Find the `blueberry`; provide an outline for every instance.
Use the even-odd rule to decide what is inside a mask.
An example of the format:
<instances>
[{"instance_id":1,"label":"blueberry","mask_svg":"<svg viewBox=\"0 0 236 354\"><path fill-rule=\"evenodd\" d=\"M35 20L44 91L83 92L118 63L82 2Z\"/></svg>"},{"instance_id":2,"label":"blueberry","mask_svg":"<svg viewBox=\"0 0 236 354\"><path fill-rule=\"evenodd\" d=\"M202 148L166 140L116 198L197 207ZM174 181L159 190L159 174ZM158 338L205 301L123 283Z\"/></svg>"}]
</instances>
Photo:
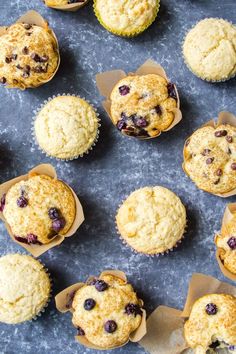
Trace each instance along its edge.
<instances>
[{"instance_id":1,"label":"blueberry","mask_svg":"<svg viewBox=\"0 0 236 354\"><path fill-rule=\"evenodd\" d=\"M72 307L73 300L75 295L76 291L72 291L71 293L67 294L67 297L66 308L69 309Z\"/></svg>"},{"instance_id":2,"label":"blueberry","mask_svg":"<svg viewBox=\"0 0 236 354\"><path fill-rule=\"evenodd\" d=\"M168 83L167 88L169 97L173 98L173 99L177 100L177 96L175 87L173 83Z\"/></svg>"},{"instance_id":3,"label":"blueberry","mask_svg":"<svg viewBox=\"0 0 236 354\"><path fill-rule=\"evenodd\" d=\"M28 242L27 238L22 237L18 236L14 236L15 240L22 243L28 244Z\"/></svg>"},{"instance_id":4,"label":"blueberry","mask_svg":"<svg viewBox=\"0 0 236 354\"><path fill-rule=\"evenodd\" d=\"M100 292L102 292L108 289L108 285L105 281L101 280L97 279L99 280L96 280L95 285L96 290Z\"/></svg>"},{"instance_id":5,"label":"blueberry","mask_svg":"<svg viewBox=\"0 0 236 354\"><path fill-rule=\"evenodd\" d=\"M143 128L147 126L148 124L145 118L136 116L134 119L134 124L139 127Z\"/></svg>"},{"instance_id":6,"label":"blueberry","mask_svg":"<svg viewBox=\"0 0 236 354\"><path fill-rule=\"evenodd\" d=\"M28 203L27 197L26 199L23 195L21 196L17 199L17 206L21 208L23 208L27 207Z\"/></svg>"},{"instance_id":7,"label":"blueberry","mask_svg":"<svg viewBox=\"0 0 236 354\"><path fill-rule=\"evenodd\" d=\"M231 169L234 170L236 170L236 163L232 163L231 165Z\"/></svg>"},{"instance_id":8,"label":"blueberry","mask_svg":"<svg viewBox=\"0 0 236 354\"><path fill-rule=\"evenodd\" d=\"M236 250L236 237L232 236L232 238L231 236L227 242L228 246L233 250Z\"/></svg>"},{"instance_id":9,"label":"blueberry","mask_svg":"<svg viewBox=\"0 0 236 354\"><path fill-rule=\"evenodd\" d=\"M58 218L60 219L54 219L52 223L52 229L56 232L58 232L63 229L66 223L65 219L62 217Z\"/></svg>"},{"instance_id":10,"label":"blueberry","mask_svg":"<svg viewBox=\"0 0 236 354\"><path fill-rule=\"evenodd\" d=\"M125 313L128 315L134 314L135 318L137 315L141 315L142 317L142 312L139 306L135 304L131 303L128 303L125 307Z\"/></svg>"},{"instance_id":11,"label":"blueberry","mask_svg":"<svg viewBox=\"0 0 236 354\"><path fill-rule=\"evenodd\" d=\"M95 300L94 300L90 298L91 299L86 299L84 303L84 309L88 311L92 310L95 306L96 304Z\"/></svg>"},{"instance_id":12,"label":"blueberry","mask_svg":"<svg viewBox=\"0 0 236 354\"><path fill-rule=\"evenodd\" d=\"M126 128L126 126L127 126L125 121L123 120L121 120L117 122L117 126L116 124L118 130L120 131Z\"/></svg>"},{"instance_id":13,"label":"blueberry","mask_svg":"<svg viewBox=\"0 0 236 354\"><path fill-rule=\"evenodd\" d=\"M217 306L215 305L216 304L211 303L207 304L205 309L207 314L210 315L215 315L217 312Z\"/></svg>"},{"instance_id":14,"label":"blueberry","mask_svg":"<svg viewBox=\"0 0 236 354\"><path fill-rule=\"evenodd\" d=\"M56 208L50 208L48 211L49 218L52 220L60 218L60 213L58 209Z\"/></svg>"},{"instance_id":15,"label":"blueberry","mask_svg":"<svg viewBox=\"0 0 236 354\"><path fill-rule=\"evenodd\" d=\"M156 112L156 114L161 115L162 114L162 110L160 105L158 105L154 108Z\"/></svg>"},{"instance_id":16,"label":"blueberry","mask_svg":"<svg viewBox=\"0 0 236 354\"><path fill-rule=\"evenodd\" d=\"M236 350L236 345L229 345L228 349L232 351Z\"/></svg>"},{"instance_id":17,"label":"blueberry","mask_svg":"<svg viewBox=\"0 0 236 354\"><path fill-rule=\"evenodd\" d=\"M217 340L218 341L213 342L209 347L213 349L214 349L220 346L220 342Z\"/></svg>"},{"instance_id":18,"label":"blueberry","mask_svg":"<svg viewBox=\"0 0 236 354\"><path fill-rule=\"evenodd\" d=\"M28 234L27 236L27 240L29 244L37 244L40 242L37 240L37 236L31 233L32 234Z\"/></svg>"},{"instance_id":19,"label":"blueberry","mask_svg":"<svg viewBox=\"0 0 236 354\"><path fill-rule=\"evenodd\" d=\"M80 336L84 336L85 334L84 330L80 327L77 327L78 332L77 335Z\"/></svg>"},{"instance_id":20,"label":"blueberry","mask_svg":"<svg viewBox=\"0 0 236 354\"><path fill-rule=\"evenodd\" d=\"M117 326L116 322L112 320L108 320L104 325L104 328L107 333L112 333L116 331L117 327Z\"/></svg>"},{"instance_id":21,"label":"blueberry","mask_svg":"<svg viewBox=\"0 0 236 354\"><path fill-rule=\"evenodd\" d=\"M6 194L3 194L0 201L0 212L3 212L5 206L6 198Z\"/></svg>"},{"instance_id":22,"label":"blueberry","mask_svg":"<svg viewBox=\"0 0 236 354\"><path fill-rule=\"evenodd\" d=\"M126 85L121 86L119 87L119 91L120 95L124 96L128 94L130 92L130 88Z\"/></svg>"},{"instance_id":23,"label":"blueberry","mask_svg":"<svg viewBox=\"0 0 236 354\"><path fill-rule=\"evenodd\" d=\"M225 130L220 130L215 132L215 137L222 137L227 135L227 131Z\"/></svg>"},{"instance_id":24,"label":"blueberry","mask_svg":"<svg viewBox=\"0 0 236 354\"><path fill-rule=\"evenodd\" d=\"M5 85L7 81L5 77L1 77L0 79L0 83L4 85L4 83Z\"/></svg>"}]
</instances>

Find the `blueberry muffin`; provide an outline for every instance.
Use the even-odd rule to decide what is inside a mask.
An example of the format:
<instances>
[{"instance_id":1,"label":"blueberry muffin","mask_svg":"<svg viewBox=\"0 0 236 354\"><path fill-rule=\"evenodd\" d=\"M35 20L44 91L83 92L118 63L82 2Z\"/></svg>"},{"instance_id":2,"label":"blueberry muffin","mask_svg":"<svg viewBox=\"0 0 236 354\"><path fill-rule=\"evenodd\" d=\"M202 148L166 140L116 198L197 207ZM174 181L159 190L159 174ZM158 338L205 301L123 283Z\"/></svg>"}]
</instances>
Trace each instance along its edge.
<instances>
[{"instance_id":1,"label":"blueberry muffin","mask_svg":"<svg viewBox=\"0 0 236 354\"><path fill-rule=\"evenodd\" d=\"M125 36L135 36L139 34L148 28L154 21L157 15L159 8L159 0L131 0L127 1L121 0L94 0L94 10L97 17L101 25L109 31L116 35Z\"/></svg>"},{"instance_id":2,"label":"blueberry muffin","mask_svg":"<svg viewBox=\"0 0 236 354\"><path fill-rule=\"evenodd\" d=\"M174 85L162 77L156 74L146 74L148 75L134 76L128 76L118 82L112 91L110 96L111 104L111 117L113 122L119 131L126 135L141 138L153 138L157 136L171 125L175 117L175 110L177 107L177 93Z\"/></svg>"},{"instance_id":3,"label":"blueberry muffin","mask_svg":"<svg viewBox=\"0 0 236 354\"><path fill-rule=\"evenodd\" d=\"M136 330L141 323L142 315L141 307L143 303L138 298L131 285L126 283L125 281L112 275L102 275L98 278L90 279L89 282L76 291L72 304L73 316L72 320L73 324L78 330L78 336L85 336L90 343L104 349L111 348L125 344L129 339L130 334Z\"/></svg>"},{"instance_id":4,"label":"blueberry muffin","mask_svg":"<svg viewBox=\"0 0 236 354\"><path fill-rule=\"evenodd\" d=\"M23 23L16 23L7 28L5 33L0 38L0 45L1 49L0 54L0 82L8 87L13 87L22 89L39 86L50 79L54 74L58 67L59 59L58 45L54 36L54 35L49 27L43 28L39 26Z\"/></svg>"},{"instance_id":5,"label":"blueberry muffin","mask_svg":"<svg viewBox=\"0 0 236 354\"><path fill-rule=\"evenodd\" d=\"M36 317L43 309L47 304L49 300L51 288L49 277L41 263L30 256L17 254L10 254L0 258L0 321L9 324L15 324L30 320Z\"/></svg>"},{"instance_id":6,"label":"blueberry muffin","mask_svg":"<svg viewBox=\"0 0 236 354\"><path fill-rule=\"evenodd\" d=\"M186 211L184 206L178 196L171 191L161 186L157 186L153 187L144 187L133 192L122 204L117 213L116 220L118 229L120 234L127 244L132 247L135 251L149 255L167 252L169 250L176 246L183 236L186 225Z\"/></svg>"},{"instance_id":7,"label":"blueberry muffin","mask_svg":"<svg viewBox=\"0 0 236 354\"><path fill-rule=\"evenodd\" d=\"M40 111L37 115L34 126L35 136L40 148L48 155L60 159L68 159L70 160L81 156L91 148L97 140L99 123L96 113L91 105L81 98L73 96L59 96L49 101Z\"/></svg>"},{"instance_id":8,"label":"blueberry muffin","mask_svg":"<svg viewBox=\"0 0 236 354\"><path fill-rule=\"evenodd\" d=\"M216 235L215 240L216 245L219 250L219 256L225 268L229 270L232 273L236 275L236 213L234 213L232 218L227 224L223 226L220 234Z\"/></svg>"},{"instance_id":9,"label":"blueberry muffin","mask_svg":"<svg viewBox=\"0 0 236 354\"><path fill-rule=\"evenodd\" d=\"M81 4L85 2L86 1L88 0L44 0L45 4L50 7L53 6L62 6L70 4L81 3Z\"/></svg>"},{"instance_id":10,"label":"blueberry muffin","mask_svg":"<svg viewBox=\"0 0 236 354\"><path fill-rule=\"evenodd\" d=\"M225 125L220 125L216 127L208 126L203 127L195 131L185 144L183 153L184 157L184 162L183 167L188 176L192 179L199 188L214 194L221 194L229 192L236 188L236 128L227 124Z\"/></svg>"},{"instance_id":11,"label":"blueberry muffin","mask_svg":"<svg viewBox=\"0 0 236 354\"><path fill-rule=\"evenodd\" d=\"M29 244L48 244L57 234L64 235L70 229L74 221L76 213L76 207L74 197L69 187L61 181L57 180L45 175L36 175L32 174L27 180L23 180L13 185L8 191L5 197L5 205L3 209L3 214L13 234L16 241Z\"/></svg>"},{"instance_id":12,"label":"blueberry muffin","mask_svg":"<svg viewBox=\"0 0 236 354\"><path fill-rule=\"evenodd\" d=\"M223 81L235 76L236 72L236 27L227 21L222 19L214 18L207 18L197 23L197 25L188 32L183 45L183 54L187 65L193 73L204 80L213 81Z\"/></svg>"},{"instance_id":13,"label":"blueberry muffin","mask_svg":"<svg viewBox=\"0 0 236 354\"><path fill-rule=\"evenodd\" d=\"M227 348L231 354L236 352L236 299L234 296L222 294L210 294L202 297L195 302L192 308L190 316L184 327L185 338L190 348L195 349L195 354L205 354L208 350L212 350L216 348Z\"/></svg>"}]
</instances>

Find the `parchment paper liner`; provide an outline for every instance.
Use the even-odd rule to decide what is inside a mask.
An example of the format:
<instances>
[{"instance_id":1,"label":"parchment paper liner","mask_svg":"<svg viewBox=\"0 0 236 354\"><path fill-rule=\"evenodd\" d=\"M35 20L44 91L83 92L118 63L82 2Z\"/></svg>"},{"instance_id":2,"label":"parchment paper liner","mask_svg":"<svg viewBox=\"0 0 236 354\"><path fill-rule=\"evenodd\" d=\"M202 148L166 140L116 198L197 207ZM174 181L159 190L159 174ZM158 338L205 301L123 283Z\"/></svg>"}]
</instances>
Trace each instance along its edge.
<instances>
[{"instance_id":1,"label":"parchment paper liner","mask_svg":"<svg viewBox=\"0 0 236 354\"><path fill-rule=\"evenodd\" d=\"M59 10L71 12L75 12L76 11L82 7L86 4L87 4L89 0L84 0L84 2L79 2L65 5L59 6L50 6L46 4L45 4L47 7Z\"/></svg>"},{"instance_id":2,"label":"parchment paper liner","mask_svg":"<svg viewBox=\"0 0 236 354\"><path fill-rule=\"evenodd\" d=\"M54 96L50 97L46 100L44 100L42 104L37 108L33 111L34 115L32 122L31 129L31 134L33 138L34 146L40 151L44 154L51 159L55 159L59 161L71 161L88 154L95 146L99 138L100 132L99 128L101 127L100 121L99 114L96 109L91 102L83 97L78 96L80 95L71 94L67 93L67 94L63 93L62 94L52 95ZM48 154L46 151L41 148L38 142L36 137L34 124L38 114L43 108L46 104L58 96L70 96L77 97L84 100L85 101L92 107L96 114L97 118L98 126L96 136L91 146L83 153L74 157L70 158L58 158Z\"/></svg>"},{"instance_id":3,"label":"parchment paper liner","mask_svg":"<svg viewBox=\"0 0 236 354\"><path fill-rule=\"evenodd\" d=\"M122 79L129 75L137 75L156 74L162 77L169 82L170 82L166 75L165 71L161 65L150 59L148 59L145 63L138 68L135 73L131 73L127 74L121 70L115 70L101 73L96 75L96 83L99 91L102 96L105 96L106 100L102 102L104 108L112 122L114 126L115 125L111 117L111 112L110 110L111 106L110 95L115 85ZM176 114L172 123L167 129L163 130L165 132L170 130L182 120L182 114L180 110L180 102L177 87L174 85L177 96L177 107L172 111ZM157 136L153 137L142 138L134 137L143 140L150 139L158 137L162 133L160 132ZM126 136L128 135L122 134Z\"/></svg>"},{"instance_id":4,"label":"parchment paper liner","mask_svg":"<svg viewBox=\"0 0 236 354\"><path fill-rule=\"evenodd\" d=\"M22 86L18 88L23 90L27 88L35 88L44 84L52 80L52 79L55 75L59 67L60 63L60 59L59 46L57 38L55 34L52 29L48 26L48 24L41 15L37 12L33 10L30 10L20 17L15 23L22 23L33 24L41 27L46 29L50 29L50 31L54 38L57 49L58 59L58 63L54 73L52 75L49 79L40 82L34 86L28 87L24 87L23 83ZM1 27L0 28L0 36L4 35L5 34L8 27L4 26L3 26ZM6 87L8 87L7 84ZM14 88L16 88L15 85Z\"/></svg>"},{"instance_id":5,"label":"parchment paper liner","mask_svg":"<svg viewBox=\"0 0 236 354\"><path fill-rule=\"evenodd\" d=\"M214 119L213 119L209 121L203 125L199 128L198 129L203 128L201 127L211 126L216 129L219 125L224 124L228 124L235 127L236 129L236 116L231 113L226 111L223 111L218 114L218 118L216 122ZM210 193L217 196L224 198L230 197L234 195L236 195L236 189L235 187L232 191L224 193L215 193L207 191L206 192ZM191 138L191 136L189 136L186 140L184 144L183 155L184 163L183 161L182 167L187 176L194 182L190 177L186 170L184 165L185 163L185 157L184 155L186 143L189 138Z\"/></svg>"},{"instance_id":6,"label":"parchment paper liner","mask_svg":"<svg viewBox=\"0 0 236 354\"><path fill-rule=\"evenodd\" d=\"M77 230L84 220L84 216L82 207L78 198L73 190L67 185L72 192L75 200L76 206L76 214L75 219L71 227L65 235L58 234L50 243L42 245L31 245L16 241L13 235L10 227L6 221L4 217L2 212L0 212L0 219L4 222L8 232L12 240L24 248L29 252L35 257L40 256L48 250L62 243L66 237L72 236ZM0 185L0 197L8 192L11 186L22 180L27 180L30 175L35 173L41 175L39 174L43 174L51 177L57 180L57 175L55 170L53 166L49 164L42 164L35 167L26 174L13 179Z\"/></svg>"},{"instance_id":7,"label":"parchment paper liner","mask_svg":"<svg viewBox=\"0 0 236 354\"><path fill-rule=\"evenodd\" d=\"M236 213L236 203L231 203L227 205L225 210L222 222L221 233L224 229L227 233L227 225L233 217L234 216L233 213ZM217 248L216 253L216 259L220 268L221 271L224 275L226 277L233 281L236 281L236 274L235 274L231 272L225 267L223 262L220 257L220 248ZM215 238L216 240L217 235L216 233ZM236 254L235 252L235 256L236 258Z\"/></svg>"},{"instance_id":8,"label":"parchment paper liner","mask_svg":"<svg viewBox=\"0 0 236 354\"><path fill-rule=\"evenodd\" d=\"M164 306L159 306L149 317L147 321L147 335L138 343L142 346L151 354L179 354L184 353L188 346L184 338L184 325L185 321L189 316L191 312L191 309L195 301L206 294L217 293L222 293L236 296L236 287L220 281L213 277L198 273L194 273L190 281L189 286L188 293L184 308L182 312L172 308Z\"/></svg>"},{"instance_id":9,"label":"parchment paper liner","mask_svg":"<svg viewBox=\"0 0 236 354\"><path fill-rule=\"evenodd\" d=\"M200 79L207 82L214 83L224 82L229 80L235 77L236 74L234 74L226 78L217 80L211 80L203 77L199 75L195 72L192 69L188 63L183 52L183 49L186 38L188 34L201 20L200 20L196 22L191 28L186 31L182 42L182 57L184 61L185 64L191 73ZM225 19L222 20L226 21L232 25L234 24L230 21ZM216 19L220 20L223 18L214 17L214 19ZM207 17L203 19L210 19L213 17L207 18Z\"/></svg>"},{"instance_id":10,"label":"parchment paper liner","mask_svg":"<svg viewBox=\"0 0 236 354\"><path fill-rule=\"evenodd\" d=\"M56 295L55 299L56 305L57 310L63 313L70 311L73 314L73 309L66 306L68 303L68 297L72 292L76 291L87 283L90 279L95 277L89 277L85 283L77 283L65 289ZM146 311L142 308L143 315L142 316L142 320L140 325L130 336L129 340L133 342L139 342L146 333ZM105 348L96 346L88 341L85 336L75 336L75 339L79 341L83 345L86 347L99 350L113 349L124 346L128 341L122 345L113 347ZM122 271L118 270L106 270L101 273L100 276L110 274L127 282L127 277Z\"/></svg>"}]
</instances>

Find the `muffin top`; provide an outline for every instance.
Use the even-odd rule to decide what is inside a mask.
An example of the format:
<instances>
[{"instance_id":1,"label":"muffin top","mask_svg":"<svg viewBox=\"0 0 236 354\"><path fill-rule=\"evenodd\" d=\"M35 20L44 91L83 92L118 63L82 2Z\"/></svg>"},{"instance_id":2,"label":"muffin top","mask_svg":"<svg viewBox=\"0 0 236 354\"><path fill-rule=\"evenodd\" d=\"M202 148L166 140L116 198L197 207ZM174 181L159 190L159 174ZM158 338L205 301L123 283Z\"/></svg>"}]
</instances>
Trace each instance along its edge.
<instances>
[{"instance_id":1,"label":"muffin top","mask_svg":"<svg viewBox=\"0 0 236 354\"><path fill-rule=\"evenodd\" d=\"M56 41L49 27L43 28L39 26L23 23L16 23L7 28L5 34L0 37L0 45L1 49L0 54L0 82L10 87L22 88L37 87L45 81L50 79L56 70L58 65L59 58L59 54Z\"/></svg>"},{"instance_id":2,"label":"muffin top","mask_svg":"<svg viewBox=\"0 0 236 354\"><path fill-rule=\"evenodd\" d=\"M236 27L227 21L215 18L207 18L197 23L195 27L189 31L185 39L183 47L183 53L186 61L192 71L197 75L204 79L212 81L220 81L231 77L236 74Z\"/></svg>"},{"instance_id":3,"label":"muffin top","mask_svg":"<svg viewBox=\"0 0 236 354\"><path fill-rule=\"evenodd\" d=\"M228 192L236 188L236 128L229 125L220 125L215 128L211 126L205 126L195 131L190 138L186 141L184 149L184 167L185 171L196 184L199 188L211 193L220 194Z\"/></svg>"},{"instance_id":4,"label":"muffin top","mask_svg":"<svg viewBox=\"0 0 236 354\"><path fill-rule=\"evenodd\" d=\"M85 0L44 0L45 4L48 6L60 6L76 3L81 3L87 1Z\"/></svg>"},{"instance_id":5,"label":"muffin top","mask_svg":"<svg viewBox=\"0 0 236 354\"><path fill-rule=\"evenodd\" d=\"M173 122L175 115L174 111L177 106L177 94L174 85L167 82L167 80L156 74L146 74L148 75L134 76L128 76L118 82L114 88L110 96L111 102L111 117L113 122L122 133L129 136L133 136L141 138L154 137L158 136L160 132L168 128Z\"/></svg>"},{"instance_id":6,"label":"muffin top","mask_svg":"<svg viewBox=\"0 0 236 354\"><path fill-rule=\"evenodd\" d=\"M190 347L196 349L196 353L201 354L205 354L208 349L217 347L218 346L224 346L231 350L236 344L236 299L234 296L222 294L210 294L202 297L195 302L192 308L189 320L185 323L184 330L186 341Z\"/></svg>"},{"instance_id":7,"label":"muffin top","mask_svg":"<svg viewBox=\"0 0 236 354\"><path fill-rule=\"evenodd\" d=\"M120 32L121 35L126 35L138 33L143 31L149 25L154 21L158 9L159 1L155 0L95 0L95 5L94 3L95 10L99 17L104 27L112 32Z\"/></svg>"},{"instance_id":8,"label":"muffin top","mask_svg":"<svg viewBox=\"0 0 236 354\"><path fill-rule=\"evenodd\" d=\"M76 207L74 198L72 192L68 186L61 181L57 180L45 175L32 175L27 180L18 182L11 187L6 194L5 205L3 212L4 217L9 225L14 236L17 241L30 244L48 244L57 234L64 235L70 229L74 221L76 212Z\"/></svg>"},{"instance_id":9,"label":"muffin top","mask_svg":"<svg viewBox=\"0 0 236 354\"><path fill-rule=\"evenodd\" d=\"M0 258L0 322L11 324L14 324L29 320L33 318L44 308L48 301L51 288L49 276L44 269L41 263L30 256L17 254L10 254Z\"/></svg>"},{"instance_id":10,"label":"muffin top","mask_svg":"<svg viewBox=\"0 0 236 354\"><path fill-rule=\"evenodd\" d=\"M93 107L84 100L78 97L72 96L58 96L49 101L38 114L35 121L35 133L36 139L39 145L48 155L61 159L72 159L77 157L88 151L96 140L98 132L98 119Z\"/></svg>"},{"instance_id":11,"label":"muffin top","mask_svg":"<svg viewBox=\"0 0 236 354\"><path fill-rule=\"evenodd\" d=\"M224 265L228 270L234 274L236 274L236 212L235 212L232 219L224 226L223 226L220 234L216 235L215 240L216 245L219 249L219 256Z\"/></svg>"},{"instance_id":12,"label":"muffin top","mask_svg":"<svg viewBox=\"0 0 236 354\"><path fill-rule=\"evenodd\" d=\"M117 226L121 235L128 244L134 249L139 252L147 254L153 254L162 253L173 248L182 237L186 226L186 210L179 197L169 190L160 186L156 186L154 187L147 187L136 190L126 199L119 209L116 218Z\"/></svg>"},{"instance_id":13,"label":"muffin top","mask_svg":"<svg viewBox=\"0 0 236 354\"><path fill-rule=\"evenodd\" d=\"M130 334L138 328L141 322L142 313L141 308L141 302L138 298L131 285L126 283L125 281L112 275L102 275L98 278L90 279L90 281L76 292L72 303L73 313L72 321L74 325L78 330L78 335L83 335L91 343L102 348L110 348L124 344L129 340Z\"/></svg>"}]
</instances>

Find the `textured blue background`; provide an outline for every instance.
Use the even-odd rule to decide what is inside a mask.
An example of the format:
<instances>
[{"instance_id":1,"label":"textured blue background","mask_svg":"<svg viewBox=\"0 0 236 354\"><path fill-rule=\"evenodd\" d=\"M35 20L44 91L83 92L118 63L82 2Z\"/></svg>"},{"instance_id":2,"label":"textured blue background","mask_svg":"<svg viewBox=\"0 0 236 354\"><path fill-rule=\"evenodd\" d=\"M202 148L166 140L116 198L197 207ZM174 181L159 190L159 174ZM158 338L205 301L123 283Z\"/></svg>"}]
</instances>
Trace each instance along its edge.
<instances>
[{"instance_id":1,"label":"textured blue background","mask_svg":"<svg viewBox=\"0 0 236 354\"><path fill-rule=\"evenodd\" d=\"M218 268L214 255L213 233L220 228L222 215L227 201L198 190L181 170L183 142L191 132L222 110L236 111L235 102L236 80L218 84L209 84L193 76L184 65L181 55L181 45L185 32L197 21L206 17L222 17L236 23L235 0L205 0L162 0L161 7L157 20L145 33L134 39L118 38L104 30L93 15L92 2L76 13L65 13L46 8L41 0L0 0L1 25L11 24L21 15L32 8L40 12L48 21L57 34L60 45L62 61L58 73L50 83L39 88L23 92L0 88L0 183L26 172L35 165L44 162L52 162L57 169L59 177L71 185L79 196L84 207L86 220L75 236L64 242L60 247L52 249L41 257L54 278L54 295L67 286L107 268L119 268L126 272L140 295L144 299L148 314L160 304L181 308L184 303L189 279L193 272L202 272L224 279ZM183 121L169 132L151 141L138 141L122 137L114 128L101 107L101 101L95 85L95 73L112 69L134 70L150 57L163 65L172 81L176 83L179 89L183 114ZM187 208L188 218L188 230L184 241L179 248L167 256L152 258L134 254L123 245L116 234L114 219L117 207L124 197L135 189L146 185L162 185L171 189L180 196ZM53 161L46 158L32 144L30 132L33 110L51 95L64 92L78 94L90 100L98 107L102 120L101 135L96 147L88 156L69 163ZM71 324L70 314L62 315L56 311L53 300L49 308L37 321L17 326L0 325L0 353L80 353L93 354L98 351L85 349L74 341L75 330ZM0 227L0 253L14 252L22 249L11 241L2 223ZM117 350L112 353L145 354L145 350L136 344L130 344ZM232 202L236 198L228 198Z\"/></svg>"}]
</instances>

